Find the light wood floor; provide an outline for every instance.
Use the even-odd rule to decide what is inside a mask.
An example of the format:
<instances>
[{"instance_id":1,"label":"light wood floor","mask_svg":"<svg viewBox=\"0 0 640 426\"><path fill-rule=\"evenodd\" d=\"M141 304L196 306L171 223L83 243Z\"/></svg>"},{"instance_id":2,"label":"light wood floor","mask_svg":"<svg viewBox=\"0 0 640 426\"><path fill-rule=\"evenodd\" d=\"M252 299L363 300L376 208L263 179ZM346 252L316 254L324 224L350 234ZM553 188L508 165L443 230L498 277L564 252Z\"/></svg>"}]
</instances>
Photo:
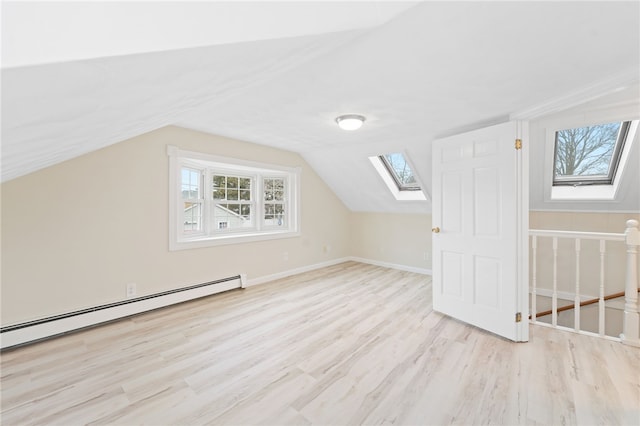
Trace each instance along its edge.
<instances>
[{"instance_id":1,"label":"light wood floor","mask_svg":"<svg viewBox=\"0 0 640 426\"><path fill-rule=\"evenodd\" d=\"M243 290L232 291L10 351L1 354L2 425L53 424L155 424L304 424L342 425L351 424L608 424L640 424L640 350L615 342L532 326L530 343L512 343L432 311L430 277L351 262Z\"/></svg>"}]
</instances>

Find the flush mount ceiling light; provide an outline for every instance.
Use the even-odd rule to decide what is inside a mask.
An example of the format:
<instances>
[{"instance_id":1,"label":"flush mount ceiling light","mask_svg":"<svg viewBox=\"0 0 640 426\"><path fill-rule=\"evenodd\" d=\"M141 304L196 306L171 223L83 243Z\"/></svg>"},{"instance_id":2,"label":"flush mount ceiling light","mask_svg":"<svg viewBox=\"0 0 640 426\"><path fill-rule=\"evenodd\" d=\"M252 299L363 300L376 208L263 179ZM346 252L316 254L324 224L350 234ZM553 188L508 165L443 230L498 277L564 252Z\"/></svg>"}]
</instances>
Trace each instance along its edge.
<instances>
[{"instance_id":1,"label":"flush mount ceiling light","mask_svg":"<svg viewBox=\"0 0 640 426\"><path fill-rule=\"evenodd\" d=\"M342 115L336 118L336 122L341 129L349 131L357 130L362 126L366 119L364 116L356 114L345 114L347 115Z\"/></svg>"}]
</instances>

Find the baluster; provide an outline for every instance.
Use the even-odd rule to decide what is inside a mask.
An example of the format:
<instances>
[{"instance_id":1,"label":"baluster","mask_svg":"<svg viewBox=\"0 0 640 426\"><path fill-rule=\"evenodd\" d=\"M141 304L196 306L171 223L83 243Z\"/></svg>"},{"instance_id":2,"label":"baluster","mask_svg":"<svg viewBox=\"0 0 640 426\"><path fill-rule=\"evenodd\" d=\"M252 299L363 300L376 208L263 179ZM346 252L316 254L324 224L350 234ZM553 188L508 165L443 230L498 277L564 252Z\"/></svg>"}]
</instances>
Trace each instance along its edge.
<instances>
[{"instance_id":1,"label":"baluster","mask_svg":"<svg viewBox=\"0 0 640 426\"><path fill-rule=\"evenodd\" d=\"M574 330L579 333L580 327L580 257L581 241L578 237L575 240L576 264L576 276L575 287L574 310Z\"/></svg>"},{"instance_id":2,"label":"baluster","mask_svg":"<svg viewBox=\"0 0 640 426\"><path fill-rule=\"evenodd\" d=\"M620 336L623 343L635 346L640 346L640 334L639 325L640 319L638 301L638 269L637 264L638 248L640 245L640 233L638 229L639 222L635 220L628 220L626 223L625 239L627 248L627 259L625 285L625 306L623 316L623 334Z\"/></svg>"},{"instance_id":3,"label":"baluster","mask_svg":"<svg viewBox=\"0 0 640 426\"><path fill-rule=\"evenodd\" d=\"M553 237L552 243L553 245L553 281L552 304L552 323L553 327L557 327L557 318L558 314L557 309L557 261L558 245L558 241L557 237Z\"/></svg>"},{"instance_id":4,"label":"baluster","mask_svg":"<svg viewBox=\"0 0 640 426\"><path fill-rule=\"evenodd\" d=\"M605 272L604 268L605 254L606 247L605 246L605 240L600 240L600 282L599 301L598 305L599 307L599 335L604 337L605 325L605 309L604 290Z\"/></svg>"},{"instance_id":5,"label":"baluster","mask_svg":"<svg viewBox=\"0 0 640 426\"><path fill-rule=\"evenodd\" d=\"M532 312L531 315L531 321L536 324L537 306L536 308L537 302L537 236L533 235L532 238L532 254L533 258L532 263L532 299L531 308Z\"/></svg>"}]
</instances>

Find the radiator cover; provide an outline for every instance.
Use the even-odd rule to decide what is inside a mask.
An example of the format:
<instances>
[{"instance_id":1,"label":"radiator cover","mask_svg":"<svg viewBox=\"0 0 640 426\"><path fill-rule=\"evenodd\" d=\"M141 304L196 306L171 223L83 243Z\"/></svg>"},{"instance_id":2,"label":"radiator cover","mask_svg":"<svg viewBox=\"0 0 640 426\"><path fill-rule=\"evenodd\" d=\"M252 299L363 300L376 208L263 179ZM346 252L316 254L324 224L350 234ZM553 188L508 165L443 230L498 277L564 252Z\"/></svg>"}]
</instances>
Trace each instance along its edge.
<instances>
[{"instance_id":1,"label":"radiator cover","mask_svg":"<svg viewBox=\"0 0 640 426\"><path fill-rule=\"evenodd\" d=\"M0 349L7 349L49 338L99 324L112 321L152 310L230 290L244 287L244 281L242 276L238 275L209 282L130 299L39 319L0 328Z\"/></svg>"}]
</instances>

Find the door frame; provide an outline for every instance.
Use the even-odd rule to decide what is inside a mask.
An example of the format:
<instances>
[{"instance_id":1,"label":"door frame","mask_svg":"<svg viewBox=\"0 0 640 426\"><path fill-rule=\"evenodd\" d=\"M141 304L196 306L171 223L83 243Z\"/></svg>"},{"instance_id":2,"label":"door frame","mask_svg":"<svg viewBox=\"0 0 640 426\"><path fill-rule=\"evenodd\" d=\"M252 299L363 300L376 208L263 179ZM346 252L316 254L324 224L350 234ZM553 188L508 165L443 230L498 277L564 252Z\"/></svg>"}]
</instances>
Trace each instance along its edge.
<instances>
[{"instance_id":1,"label":"door frame","mask_svg":"<svg viewBox=\"0 0 640 426\"><path fill-rule=\"evenodd\" d=\"M530 138L528 121L516 120L516 133L515 138L521 140L521 147L518 151L516 171L516 205L517 235L516 239L517 261L516 269L517 273L517 305L521 314L521 322L517 324L516 333L518 341L525 342L529 340L529 221L529 158Z\"/></svg>"}]
</instances>

